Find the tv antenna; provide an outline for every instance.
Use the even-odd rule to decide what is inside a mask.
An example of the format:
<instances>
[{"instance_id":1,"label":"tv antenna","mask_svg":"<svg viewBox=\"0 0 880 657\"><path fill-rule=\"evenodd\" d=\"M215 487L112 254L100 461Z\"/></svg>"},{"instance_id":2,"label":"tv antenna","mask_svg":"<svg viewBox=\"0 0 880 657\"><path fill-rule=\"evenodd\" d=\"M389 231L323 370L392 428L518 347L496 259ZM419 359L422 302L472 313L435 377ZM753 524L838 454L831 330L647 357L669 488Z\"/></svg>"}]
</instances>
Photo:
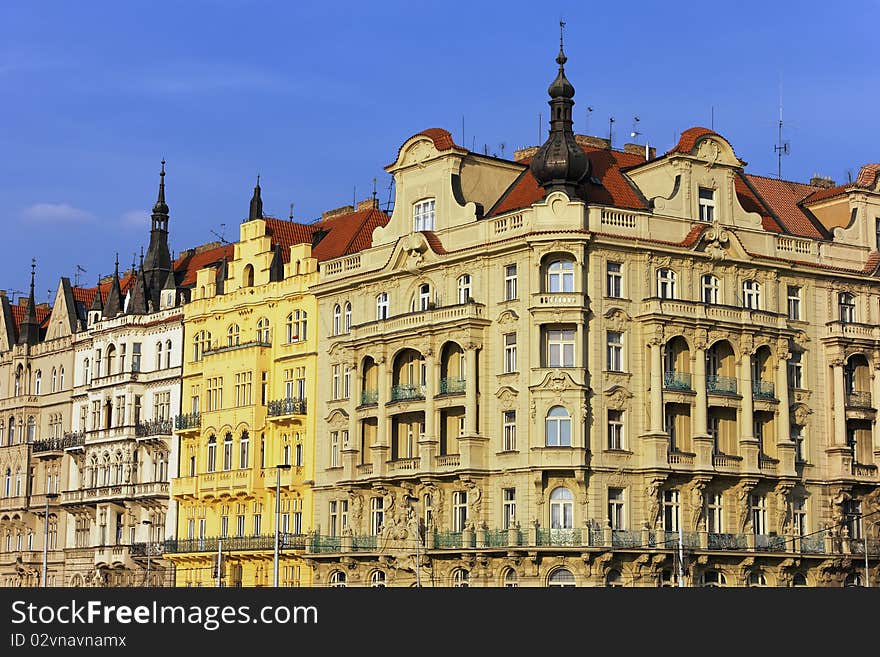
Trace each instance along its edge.
<instances>
[{"instance_id":1,"label":"tv antenna","mask_svg":"<svg viewBox=\"0 0 880 657\"><path fill-rule=\"evenodd\" d=\"M15 294L22 295L26 294L26 292L21 290L9 290L10 298L10 303L14 304L15 302Z\"/></svg>"},{"instance_id":2,"label":"tv antenna","mask_svg":"<svg viewBox=\"0 0 880 657\"><path fill-rule=\"evenodd\" d=\"M609 117L609 135L608 139L609 143L609 147L611 146L613 135L613 125L615 121L614 117L612 116L613 117Z\"/></svg>"},{"instance_id":3,"label":"tv antenna","mask_svg":"<svg viewBox=\"0 0 880 657\"><path fill-rule=\"evenodd\" d=\"M637 130L640 119L638 116L635 116L633 120L632 128L630 136L637 139L642 133Z\"/></svg>"},{"instance_id":4,"label":"tv antenna","mask_svg":"<svg viewBox=\"0 0 880 657\"><path fill-rule=\"evenodd\" d=\"M500 142L502 143L499 143L500 155L503 160L504 157L504 152L506 145L504 142Z\"/></svg>"},{"instance_id":5,"label":"tv antenna","mask_svg":"<svg viewBox=\"0 0 880 657\"><path fill-rule=\"evenodd\" d=\"M289 220L292 221L293 221L293 216L294 204L292 201L290 204L289 216Z\"/></svg>"},{"instance_id":6,"label":"tv antenna","mask_svg":"<svg viewBox=\"0 0 880 657\"><path fill-rule=\"evenodd\" d=\"M393 174L390 178L388 188L388 197L385 208L386 215L392 211L393 203L393 197L394 179Z\"/></svg>"},{"instance_id":7,"label":"tv antenna","mask_svg":"<svg viewBox=\"0 0 880 657\"><path fill-rule=\"evenodd\" d=\"M226 224L221 222L220 227L221 232L219 233L213 230L213 229L209 231L220 240L222 244L226 244L229 242L224 238Z\"/></svg>"},{"instance_id":8,"label":"tv antenna","mask_svg":"<svg viewBox=\"0 0 880 657\"><path fill-rule=\"evenodd\" d=\"M79 281L80 273L85 273L88 271L78 264L75 267L75 277L74 275L75 282L75 286L79 287Z\"/></svg>"},{"instance_id":9,"label":"tv antenna","mask_svg":"<svg viewBox=\"0 0 880 657\"><path fill-rule=\"evenodd\" d=\"M593 111L593 107L592 106L588 106L586 112L586 120L585 131L584 129L585 134L589 135L589 128L590 118Z\"/></svg>"},{"instance_id":10,"label":"tv antenna","mask_svg":"<svg viewBox=\"0 0 880 657\"><path fill-rule=\"evenodd\" d=\"M777 155L778 164L777 169L777 176L779 180L781 178L782 155L790 155L790 144L788 140L783 141L783 110L782 99L781 80L780 82L780 97L779 110L778 133L778 142L773 148Z\"/></svg>"}]
</instances>

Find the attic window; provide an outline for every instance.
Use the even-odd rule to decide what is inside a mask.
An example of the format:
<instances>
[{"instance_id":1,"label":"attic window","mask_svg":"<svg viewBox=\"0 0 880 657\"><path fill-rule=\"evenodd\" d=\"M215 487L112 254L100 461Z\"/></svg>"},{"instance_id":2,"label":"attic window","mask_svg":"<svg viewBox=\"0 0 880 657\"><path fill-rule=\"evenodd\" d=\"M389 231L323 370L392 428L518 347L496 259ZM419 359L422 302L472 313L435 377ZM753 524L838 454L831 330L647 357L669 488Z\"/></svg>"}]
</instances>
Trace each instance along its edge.
<instances>
[{"instance_id":1,"label":"attic window","mask_svg":"<svg viewBox=\"0 0 880 657\"><path fill-rule=\"evenodd\" d=\"M414 204L413 217L414 215L414 231L430 231L434 230L435 199L426 199Z\"/></svg>"},{"instance_id":2,"label":"attic window","mask_svg":"<svg viewBox=\"0 0 880 657\"><path fill-rule=\"evenodd\" d=\"M699 199L699 221L712 222L714 218L715 199L714 198L714 190L700 187L698 195Z\"/></svg>"}]
</instances>

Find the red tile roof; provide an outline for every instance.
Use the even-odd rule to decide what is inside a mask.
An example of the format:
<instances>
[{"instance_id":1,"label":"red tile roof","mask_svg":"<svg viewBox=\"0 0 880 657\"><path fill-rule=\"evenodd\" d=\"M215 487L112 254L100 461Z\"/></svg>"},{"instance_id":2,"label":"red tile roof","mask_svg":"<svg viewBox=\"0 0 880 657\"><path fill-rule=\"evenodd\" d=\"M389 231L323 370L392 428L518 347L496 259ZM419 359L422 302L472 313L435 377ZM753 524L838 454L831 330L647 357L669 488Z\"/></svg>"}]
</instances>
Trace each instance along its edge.
<instances>
[{"instance_id":1,"label":"red tile roof","mask_svg":"<svg viewBox=\"0 0 880 657\"><path fill-rule=\"evenodd\" d=\"M735 175L735 190L740 204L746 212L753 212L759 214L762 219L762 227L766 230L773 232L781 233L785 232L761 198L755 195L753 191L745 181L741 175Z\"/></svg>"},{"instance_id":2,"label":"red tile roof","mask_svg":"<svg viewBox=\"0 0 880 657\"><path fill-rule=\"evenodd\" d=\"M21 324L24 320L26 312L26 303L22 304L16 304L11 306L16 338L18 337ZM45 306L37 305L35 310L38 324L41 328L45 328L52 310Z\"/></svg>"},{"instance_id":3,"label":"red tile roof","mask_svg":"<svg viewBox=\"0 0 880 657\"><path fill-rule=\"evenodd\" d=\"M848 184L827 188L822 188L816 189L806 198L802 201L805 205L843 195L848 191L855 188L855 184L849 183Z\"/></svg>"},{"instance_id":4,"label":"red tile roof","mask_svg":"<svg viewBox=\"0 0 880 657\"><path fill-rule=\"evenodd\" d=\"M312 225L267 217L264 218L267 228L267 233L271 238L273 247L279 243L282 247L283 260L285 263L289 262L290 256L290 247L296 244L311 243L314 230L314 226Z\"/></svg>"},{"instance_id":5,"label":"red tile roof","mask_svg":"<svg viewBox=\"0 0 880 657\"><path fill-rule=\"evenodd\" d=\"M693 151L697 143L700 139L709 135L717 136L723 138L719 134L708 128L698 126L689 128L681 133L678 143L668 152L671 153L689 153Z\"/></svg>"},{"instance_id":6,"label":"red tile roof","mask_svg":"<svg viewBox=\"0 0 880 657\"><path fill-rule=\"evenodd\" d=\"M627 179L621 169L645 163L642 155L621 151L604 149L582 145L583 150L589 155L591 166L591 177L598 179L600 183L586 182L583 187L587 202L631 209L644 209L648 206ZM488 213L489 217L527 207L543 198L544 191L527 168ZM518 163L527 165L531 158L525 158Z\"/></svg>"},{"instance_id":7,"label":"red tile roof","mask_svg":"<svg viewBox=\"0 0 880 657\"><path fill-rule=\"evenodd\" d=\"M867 188L872 188L876 182L878 175L880 175L880 164L875 163L862 166L856 180L856 185Z\"/></svg>"},{"instance_id":8,"label":"red tile roof","mask_svg":"<svg viewBox=\"0 0 880 657\"><path fill-rule=\"evenodd\" d=\"M73 287L73 293L75 301L79 301L85 304L87 309L91 304L94 298L96 287L91 287L87 288L81 287ZM120 288L123 298L134 279L130 272L123 275L120 279ZM105 302L111 286L112 282L108 281L100 284L102 299Z\"/></svg>"},{"instance_id":9,"label":"red tile roof","mask_svg":"<svg viewBox=\"0 0 880 657\"><path fill-rule=\"evenodd\" d=\"M816 239L827 239L831 237L825 228L801 207L800 203L811 194L815 192L817 188L807 184L753 175L745 174L747 180L762 199L764 207L770 209L781 224L784 231L794 235ZM767 222L765 217L765 229L774 230L766 226Z\"/></svg>"},{"instance_id":10,"label":"red tile roof","mask_svg":"<svg viewBox=\"0 0 880 657\"><path fill-rule=\"evenodd\" d=\"M178 279L177 285L181 287L192 287L197 282L197 271L203 268L220 262L225 256L228 260L233 258L234 248L232 244L227 244L195 253L191 253L178 257L173 264L176 279Z\"/></svg>"},{"instance_id":11,"label":"red tile roof","mask_svg":"<svg viewBox=\"0 0 880 657\"><path fill-rule=\"evenodd\" d=\"M425 237L431 249L438 255L445 255L447 252L440 239L433 231L420 231Z\"/></svg>"},{"instance_id":12,"label":"red tile roof","mask_svg":"<svg viewBox=\"0 0 880 657\"><path fill-rule=\"evenodd\" d=\"M404 140L398 150L395 161L385 166L387 168L393 165L399 158L403 145L411 139L418 136L426 136L431 139L436 149L441 152L448 150L456 149L464 151L469 151L464 147L460 146L455 143L451 134L446 130L442 128L429 128L417 133Z\"/></svg>"},{"instance_id":13,"label":"red tile roof","mask_svg":"<svg viewBox=\"0 0 880 657\"><path fill-rule=\"evenodd\" d=\"M372 234L375 227L387 225L390 218L387 214L377 208L367 208L367 209L338 216L310 225L315 228L328 231L312 250L312 255L320 261L326 260L354 253L370 247L372 243Z\"/></svg>"}]
</instances>

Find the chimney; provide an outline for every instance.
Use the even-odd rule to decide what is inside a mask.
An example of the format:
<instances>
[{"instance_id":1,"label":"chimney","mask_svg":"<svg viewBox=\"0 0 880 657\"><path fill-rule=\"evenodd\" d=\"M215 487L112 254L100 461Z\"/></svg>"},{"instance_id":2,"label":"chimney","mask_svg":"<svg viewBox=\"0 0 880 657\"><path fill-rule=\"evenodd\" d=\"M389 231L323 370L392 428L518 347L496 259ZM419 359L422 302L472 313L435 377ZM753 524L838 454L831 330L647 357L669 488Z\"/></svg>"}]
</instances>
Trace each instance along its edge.
<instances>
[{"instance_id":1,"label":"chimney","mask_svg":"<svg viewBox=\"0 0 880 657\"><path fill-rule=\"evenodd\" d=\"M350 205L346 205L341 207L323 212L322 215L322 221L336 217L354 212L354 207Z\"/></svg>"},{"instance_id":2,"label":"chimney","mask_svg":"<svg viewBox=\"0 0 880 657\"><path fill-rule=\"evenodd\" d=\"M634 143L625 143L623 149L624 152L631 153L642 157L646 157L646 161L654 159L656 156L656 147L646 146Z\"/></svg>"},{"instance_id":3,"label":"chimney","mask_svg":"<svg viewBox=\"0 0 880 657\"><path fill-rule=\"evenodd\" d=\"M598 149L604 149L608 150L611 149L611 143L609 139L599 137L590 135L575 134L575 141L582 147L586 146Z\"/></svg>"},{"instance_id":4,"label":"chimney","mask_svg":"<svg viewBox=\"0 0 880 657\"><path fill-rule=\"evenodd\" d=\"M370 198L358 202L357 204L356 211L359 212L378 208L378 199L374 198Z\"/></svg>"},{"instance_id":5,"label":"chimney","mask_svg":"<svg viewBox=\"0 0 880 657\"><path fill-rule=\"evenodd\" d=\"M810 179L809 185L827 189L835 186L836 184L832 178L820 176L817 174Z\"/></svg>"},{"instance_id":6,"label":"chimney","mask_svg":"<svg viewBox=\"0 0 880 657\"><path fill-rule=\"evenodd\" d=\"M532 146L530 147L525 147L514 151L514 161L520 162L523 160L532 156L539 150L539 146Z\"/></svg>"}]
</instances>

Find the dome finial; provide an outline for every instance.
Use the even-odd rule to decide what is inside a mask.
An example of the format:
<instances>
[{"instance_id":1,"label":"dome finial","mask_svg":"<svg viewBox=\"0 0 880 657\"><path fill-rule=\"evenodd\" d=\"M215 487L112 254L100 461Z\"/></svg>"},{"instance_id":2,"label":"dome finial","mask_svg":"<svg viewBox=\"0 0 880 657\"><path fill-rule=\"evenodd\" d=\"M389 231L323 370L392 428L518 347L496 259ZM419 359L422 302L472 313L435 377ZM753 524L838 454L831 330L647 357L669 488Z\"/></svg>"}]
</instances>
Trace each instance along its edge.
<instances>
[{"instance_id":1,"label":"dome finial","mask_svg":"<svg viewBox=\"0 0 880 657\"><path fill-rule=\"evenodd\" d=\"M560 50L556 60L559 65L561 70L564 65L567 61L567 58L564 53L563 41L563 37L565 22L561 18L559 22L560 30Z\"/></svg>"}]
</instances>

